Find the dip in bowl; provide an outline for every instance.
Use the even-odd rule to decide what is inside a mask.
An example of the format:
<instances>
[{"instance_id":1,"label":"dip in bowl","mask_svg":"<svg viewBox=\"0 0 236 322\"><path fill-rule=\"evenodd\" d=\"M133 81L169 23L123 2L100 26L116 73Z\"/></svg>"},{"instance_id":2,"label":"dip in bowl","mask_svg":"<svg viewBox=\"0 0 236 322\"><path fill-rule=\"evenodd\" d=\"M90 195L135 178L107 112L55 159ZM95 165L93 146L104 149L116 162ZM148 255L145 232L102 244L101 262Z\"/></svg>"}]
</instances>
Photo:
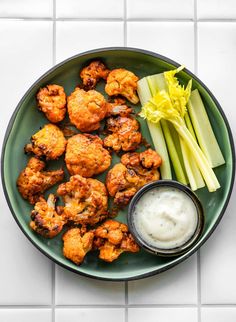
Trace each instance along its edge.
<instances>
[{"instance_id":1,"label":"dip in bowl","mask_svg":"<svg viewBox=\"0 0 236 322\"><path fill-rule=\"evenodd\" d=\"M164 256L176 256L188 250L199 238L203 230L205 219L202 205L198 198L190 188L175 181L169 180L160 180L148 184L144 186L139 190L131 201L128 212L128 224L130 230L138 244L147 251L154 254Z\"/></svg>"}]
</instances>

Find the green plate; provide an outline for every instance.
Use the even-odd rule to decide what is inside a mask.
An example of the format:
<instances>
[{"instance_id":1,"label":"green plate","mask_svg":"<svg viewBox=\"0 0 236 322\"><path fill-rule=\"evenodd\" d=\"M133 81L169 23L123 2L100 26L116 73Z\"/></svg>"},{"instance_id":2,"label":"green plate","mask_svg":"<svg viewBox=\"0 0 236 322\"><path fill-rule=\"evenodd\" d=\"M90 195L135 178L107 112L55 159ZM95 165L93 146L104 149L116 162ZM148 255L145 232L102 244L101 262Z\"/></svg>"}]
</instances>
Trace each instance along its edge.
<instances>
[{"instance_id":1,"label":"green plate","mask_svg":"<svg viewBox=\"0 0 236 322\"><path fill-rule=\"evenodd\" d=\"M186 259L192 254L207 240L218 224L227 206L232 189L234 178L234 168L235 164L233 139L228 122L219 104L205 85L193 74L186 70L179 73L180 80L184 83L193 77L193 88L198 88L205 104L213 128L227 164L215 169L222 188L213 193L209 193L206 188L196 191L203 205L206 216L206 224L203 234L197 244L186 253L178 257L170 258L164 258L152 255L143 251L136 254L123 253L117 261L110 263L106 263L98 259L96 252L89 253L81 266L77 266L63 257L61 235L51 240L45 239L34 233L28 226L32 206L22 199L16 187L16 180L20 172L25 166L29 157L23 153L23 148L33 134L43 125L48 122L44 116L36 107L35 97L39 88L51 83L63 85L67 94L71 93L80 81L78 71L92 59L102 59L110 69L122 67L132 71L140 77L161 72L175 68L178 64L164 57L154 53L142 50L130 48L104 48L86 52L75 56L59 64L51 69L32 85L19 103L10 121L6 133L2 153L2 179L5 195L10 209L18 225L31 242L43 253L58 264L77 273L95 278L109 280L129 280L141 278L159 273L170 268ZM142 133L148 142L152 143L145 121L141 120ZM64 162L62 157L60 161L48 163L48 168L56 168ZM119 213L117 219L126 222L127 209ZM97 86L98 90L104 92L104 83L102 82ZM113 156L113 164L119 161L118 156ZM97 177L103 181L106 173ZM139 111L140 106L136 106L134 110Z\"/></svg>"}]
</instances>

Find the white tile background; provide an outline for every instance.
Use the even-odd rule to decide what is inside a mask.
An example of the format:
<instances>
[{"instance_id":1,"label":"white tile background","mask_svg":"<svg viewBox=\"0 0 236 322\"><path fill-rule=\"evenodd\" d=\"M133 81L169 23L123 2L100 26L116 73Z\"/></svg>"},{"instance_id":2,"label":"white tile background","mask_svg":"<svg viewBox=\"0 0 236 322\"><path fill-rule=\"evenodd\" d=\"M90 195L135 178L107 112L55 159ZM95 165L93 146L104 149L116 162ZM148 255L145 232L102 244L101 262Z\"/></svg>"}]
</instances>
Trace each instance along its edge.
<instances>
[{"instance_id":1,"label":"white tile background","mask_svg":"<svg viewBox=\"0 0 236 322\"><path fill-rule=\"evenodd\" d=\"M184 64L198 75L208 85L219 100L228 118L236 139L236 118L234 93L236 68L236 0L62 0L0 0L0 82L1 100L0 137L3 138L8 121L18 101L33 81L54 64L76 53L93 48L109 46L132 46L148 49L165 55ZM125 283L113 283L98 281L79 276L56 266L35 249L22 234L13 219L7 206L1 188L0 195L1 256L0 263L0 322L78 322L102 321L127 322L236 322L236 202L233 196L222 221L214 234L198 253L185 262L167 272L147 279Z\"/></svg>"}]
</instances>

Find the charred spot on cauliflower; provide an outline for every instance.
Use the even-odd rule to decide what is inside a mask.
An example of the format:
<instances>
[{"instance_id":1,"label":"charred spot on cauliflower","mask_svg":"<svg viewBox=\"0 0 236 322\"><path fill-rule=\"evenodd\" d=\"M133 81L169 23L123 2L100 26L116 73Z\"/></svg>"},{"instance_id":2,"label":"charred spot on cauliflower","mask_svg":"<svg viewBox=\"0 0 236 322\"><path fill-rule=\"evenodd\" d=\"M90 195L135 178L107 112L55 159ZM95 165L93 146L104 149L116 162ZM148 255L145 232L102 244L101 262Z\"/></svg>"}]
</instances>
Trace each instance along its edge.
<instances>
[{"instance_id":1,"label":"charred spot on cauliflower","mask_svg":"<svg viewBox=\"0 0 236 322\"><path fill-rule=\"evenodd\" d=\"M46 124L42 129L33 135L31 139L32 143L26 145L24 149L26 153L33 153L39 157L44 156L45 156L47 160L53 160L57 159L64 153L66 145L66 140L63 133L56 125L50 124Z\"/></svg>"},{"instance_id":2,"label":"charred spot on cauliflower","mask_svg":"<svg viewBox=\"0 0 236 322\"><path fill-rule=\"evenodd\" d=\"M95 229L95 234L94 247L99 250L99 258L107 262L111 262L115 260L124 252L139 252L139 247L128 230L127 225L114 220L108 220Z\"/></svg>"},{"instance_id":3,"label":"charred spot on cauliflower","mask_svg":"<svg viewBox=\"0 0 236 322\"><path fill-rule=\"evenodd\" d=\"M160 177L159 173L157 169L161 164L161 157L154 151L150 149L140 153L136 152L124 154L121 158L121 163L116 164L108 173L106 179L106 185L110 196L114 197L114 203L121 207L127 205L135 193L144 185L149 182L154 181L159 179Z\"/></svg>"},{"instance_id":4,"label":"charred spot on cauliflower","mask_svg":"<svg viewBox=\"0 0 236 322\"><path fill-rule=\"evenodd\" d=\"M57 193L62 197L65 204L63 212L64 217L66 220L76 224L87 225L94 225L107 217L108 202L108 198L106 189L105 185L101 182L95 179L86 179L79 175L75 175L70 177L70 181L62 184L58 188Z\"/></svg>"},{"instance_id":5,"label":"charred spot on cauliflower","mask_svg":"<svg viewBox=\"0 0 236 322\"><path fill-rule=\"evenodd\" d=\"M41 194L55 184L63 180L64 176L64 172L62 169L49 171L43 171L46 165L44 162L33 156L29 161L25 169L19 174L17 181L17 187L20 193L24 199L28 200L31 204L35 204L38 200Z\"/></svg>"},{"instance_id":6,"label":"charred spot on cauliflower","mask_svg":"<svg viewBox=\"0 0 236 322\"><path fill-rule=\"evenodd\" d=\"M99 80L102 79L106 80L109 73L110 72L104 64L100 61L95 60L97 61L92 61L89 65L83 68L80 73L80 76L83 82L83 85L86 90L89 90L94 88Z\"/></svg>"},{"instance_id":7,"label":"charred spot on cauliflower","mask_svg":"<svg viewBox=\"0 0 236 322\"><path fill-rule=\"evenodd\" d=\"M31 218L30 227L36 232L44 237L48 238L52 238L59 234L61 231L65 223L63 216L59 215L56 210L55 204L57 198L52 194L50 194L47 200L47 201L43 198L45 197L40 196L39 201L35 204L34 209L31 213Z\"/></svg>"}]
</instances>

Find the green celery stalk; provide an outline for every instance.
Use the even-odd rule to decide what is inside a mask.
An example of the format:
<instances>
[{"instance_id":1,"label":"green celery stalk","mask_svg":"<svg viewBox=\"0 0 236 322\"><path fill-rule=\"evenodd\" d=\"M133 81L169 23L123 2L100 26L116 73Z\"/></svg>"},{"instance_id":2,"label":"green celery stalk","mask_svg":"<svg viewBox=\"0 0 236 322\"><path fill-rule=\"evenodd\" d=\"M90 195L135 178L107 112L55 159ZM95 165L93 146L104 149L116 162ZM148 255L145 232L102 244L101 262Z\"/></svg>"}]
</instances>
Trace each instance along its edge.
<instances>
[{"instance_id":1,"label":"green celery stalk","mask_svg":"<svg viewBox=\"0 0 236 322\"><path fill-rule=\"evenodd\" d=\"M192 135L196 142L197 142L197 140L193 127L190 117L188 112L187 111L184 117L186 125L188 129Z\"/></svg>"},{"instance_id":2,"label":"green celery stalk","mask_svg":"<svg viewBox=\"0 0 236 322\"><path fill-rule=\"evenodd\" d=\"M185 167L187 162L190 164L190 167L188 167L188 172L186 168L186 170L188 174L188 176L193 176L194 178L195 184L197 188L195 190L196 190L205 186L204 180L194 158L193 157L188 148L183 148L182 151L183 155L187 150L187 155L185 156ZM186 112L184 119L187 127L192 136L195 140L197 143L197 140L188 112ZM191 171L193 173L188 173ZM189 160L187 161L186 160L187 158ZM190 185L191 187L191 182ZM194 190L193 188L191 189Z\"/></svg>"},{"instance_id":3,"label":"green celery stalk","mask_svg":"<svg viewBox=\"0 0 236 322\"><path fill-rule=\"evenodd\" d=\"M193 191L197 190L198 188L191 165L190 156L189 150L184 141L181 137L180 139L180 143L183 157L185 167L189 181L190 186Z\"/></svg>"},{"instance_id":4,"label":"green celery stalk","mask_svg":"<svg viewBox=\"0 0 236 322\"><path fill-rule=\"evenodd\" d=\"M207 159L197 143L191 134L186 126L184 119L182 115L182 111L174 104L172 104L169 94L164 91L160 91L147 102L142 108L140 115L142 117L149 120L150 122L157 123L164 119L172 123L179 135L185 142L185 143L192 155L195 160L197 165L201 172L209 191L212 192L217 190L220 186L219 182Z\"/></svg>"},{"instance_id":5,"label":"green celery stalk","mask_svg":"<svg viewBox=\"0 0 236 322\"><path fill-rule=\"evenodd\" d=\"M207 114L205 108L198 90L196 89L191 93L188 105L188 109L193 126L198 140L199 145L209 162L212 168L219 166L225 163L225 161L218 144L213 131Z\"/></svg>"},{"instance_id":6,"label":"green celery stalk","mask_svg":"<svg viewBox=\"0 0 236 322\"><path fill-rule=\"evenodd\" d=\"M176 171L181 172L181 178L184 174L187 182L189 181L190 185L193 190L196 190L205 186L205 184L200 171L197 165L195 159L191 155L186 145L180 144L180 140L177 133L172 125L170 124L169 128L172 132L172 137L178 156L177 164L181 163L181 169ZM148 80L149 86L153 95L155 95L159 91L164 90L168 93L168 86L165 78L164 73L159 74L148 76ZM188 112L186 112L184 120L187 127L195 140L197 141ZM175 162L171 157L176 156L175 152L171 155L170 149L172 149L172 144L167 143L168 149L172 163ZM163 130L165 137L170 135L169 133L165 133L164 128ZM173 165L175 172L178 167ZM175 174L177 178L181 183L182 181L178 179L179 175ZM161 126L162 124L163 120L161 120Z\"/></svg>"},{"instance_id":7,"label":"green celery stalk","mask_svg":"<svg viewBox=\"0 0 236 322\"><path fill-rule=\"evenodd\" d=\"M184 163L182 162L181 164L181 158L178 153L176 149L176 147L168 125L165 120L161 120L160 122L162 127L169 153L176 176L177 180L183 184L187 184L188 180L186 176L186 172L184 168ZM162 74L158 74L152 75L147 77L149 88L150 86L151 93L153 97L158 91L164 90L166 91L168 90L166 81L163 72ZM180 153L181 155L181 151L179 151Z\"/></svg>"},{"instance_id":8,"label":"green celery stalk","mask_svg":"<svg viewBox=\"0 0 236 322\"><path fill-rule=\"evenodd\" d=\"M168 153L165 140L162 129L160 123L157 124L147 121L148 126L153 143L156 150L161 157L162 159L162 165L160 166L160 170L162 179L172 179L172 176L170 162ZM137 90L140 100L141 104L143 105L152 97L147 80L147 78L142 78L142 79L138 81L138 86Z\"/></svg>"},{"instance_id":9,"label":"green celery stalk","mask_svg":"<svg viewBox=\"0 0 236 322\"><path fill-rule=\"evenodd\" d=\"M167 121L163 119L161 122L161 124L165 138L169 153L175 173L176 177L178 181L184 184L187 184L187 179L178 155L175 145L168 126Z\"/></svg>"},{"instance_id":10,"label":"green celery stalk","mask_svg":"<svg viewBox=\"0 0 236 322\"><path fill-rule=\"evenodd\" d=\"M177 152L179 159L180 162L184 172L186 178L186 182L189 183L188 177L187 174L185 167L183 158L182 151L180 143L180 139L179 136L174 127L171 123L167 121L170 132L171 135Z\"/></svg>"},{"instance_id":11,"label":"green celery stalk","mask_svg":"<svg viewBox=\"0 0 236 322\"><path fill-rule=\"evenodd\" d=\"M188 147L182 138L180 136L180 142L183 158L185 167L189 181L190 186L193 191L194 191L201 188L205 186L205 184L200 171Z\"/></svg>"}]
</instances>

